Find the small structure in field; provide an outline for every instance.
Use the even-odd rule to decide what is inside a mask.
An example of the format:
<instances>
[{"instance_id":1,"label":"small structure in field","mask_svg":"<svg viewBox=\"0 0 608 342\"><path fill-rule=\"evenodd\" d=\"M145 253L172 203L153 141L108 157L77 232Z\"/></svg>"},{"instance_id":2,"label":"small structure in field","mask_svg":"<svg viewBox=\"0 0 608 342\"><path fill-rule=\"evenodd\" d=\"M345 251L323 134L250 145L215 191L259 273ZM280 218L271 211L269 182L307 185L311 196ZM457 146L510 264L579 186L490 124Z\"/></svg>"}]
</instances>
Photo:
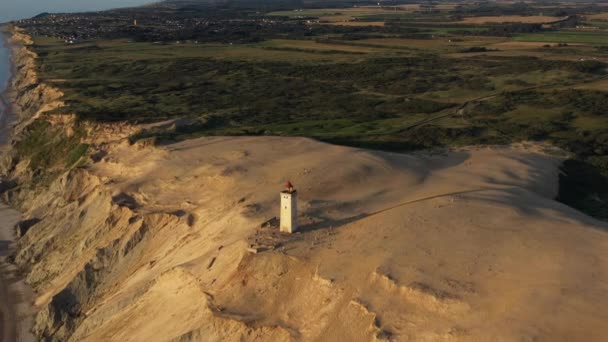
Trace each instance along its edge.
<instances>
[{"instance_id":1,"label":"small structure in field","mask_svg":"<svg viewBox=\"0 0 608 342\"><path fill-rule=\"evenodd\" d=\"M280 232L292 233L296 232L297 228L296 220L297 216L297 192L291 182L287 182L284 190L280 194L281 199L280 218Z\"/></svg>"}]
</instances>

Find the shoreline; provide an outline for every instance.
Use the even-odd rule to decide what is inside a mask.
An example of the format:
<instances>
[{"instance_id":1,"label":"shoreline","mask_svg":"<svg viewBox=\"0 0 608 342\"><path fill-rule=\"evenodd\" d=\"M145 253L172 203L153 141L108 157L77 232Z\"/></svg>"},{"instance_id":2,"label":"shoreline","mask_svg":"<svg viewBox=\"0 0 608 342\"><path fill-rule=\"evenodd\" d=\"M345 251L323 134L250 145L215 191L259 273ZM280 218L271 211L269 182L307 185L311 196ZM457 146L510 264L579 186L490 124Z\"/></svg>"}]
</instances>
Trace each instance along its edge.
<instances>
[{"instance_id":1,"label":"shoreline","mask_svg":"<svg viewBox=\"0 0 608 342\"><path fill-rule=\"evenodd\" d=\"M13 61L12 45L9 40L10 32L9 24L0 24L0 39L4 41L4 47L9 53L9 61L8 76L4 85L0 85L2 87L0 90L0 153L5 152L3 151L10 139L10 128L15 119L14 114L7 95L9 91L10 85L15 74L15 69Z\"/></svg>"},{"instance_id":2,"label":"shoreline","mask_svg":"<svg viewBox=\"0 0 608 342\"><path fill-rule=\"evenodd\" d=\"M10 260L16 240L14 227L22 218L22 213L12 208L2 200L0 200L0 328L2 341L18 341L25 342L36 341L35 336L31 333L35 312L33 301L34 295L32 290L19 273L18 269ZM4 40L4 47L9 51L9 72L7 80L0 93L0 144L0 158L10 147L11 130L15 119L8 97L12 80L15 76L15 67L13 61L13 45L9 40L10 33L8 24L1 24L0 29L0 39Z\"/></svg>"}]
</instances>

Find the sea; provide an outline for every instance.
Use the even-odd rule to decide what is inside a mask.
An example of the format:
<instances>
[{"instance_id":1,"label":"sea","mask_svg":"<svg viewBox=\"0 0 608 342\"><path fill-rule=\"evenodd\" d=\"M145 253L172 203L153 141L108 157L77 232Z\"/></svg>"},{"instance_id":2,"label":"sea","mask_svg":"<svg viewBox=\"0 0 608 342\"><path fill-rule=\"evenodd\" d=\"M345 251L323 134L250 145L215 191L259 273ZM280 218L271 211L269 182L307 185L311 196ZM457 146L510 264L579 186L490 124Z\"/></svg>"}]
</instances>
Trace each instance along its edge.
<instances>
[{"instance_id":1,"label":"sea","mask_svg":"<svg viewBox=\"0 0 608 342\"><path fill-rule=\"evenodd\" d=\"M122 7L131 7L156 2L152 0L28 0L10 1L0 0L0 24L15 20L30 18L38 14L47 12L52 13L83 12L104 10ZM5 37L0 37L0 94L3 93L10 78L11 67L10 62L10 56ZM0 147L6 141L6 133L5 131L8 119L6 107L4 101L0 99Z\"/></svg>"},{"instance_id":2,"label":"sea","mask_svg":"<svg viewBox=\"0 0 608 342\"><path fill-rule=\"evenodd\" d=\"M6 88L10 77L10 73L11 69L10 60L9 50L6 46L7 43L4 36L0 35L0 57L0 148L6 143L8 137L7 126L9 122L9 118L7 113L5 100L2 94Z\"/></svg>"}]
</instances>

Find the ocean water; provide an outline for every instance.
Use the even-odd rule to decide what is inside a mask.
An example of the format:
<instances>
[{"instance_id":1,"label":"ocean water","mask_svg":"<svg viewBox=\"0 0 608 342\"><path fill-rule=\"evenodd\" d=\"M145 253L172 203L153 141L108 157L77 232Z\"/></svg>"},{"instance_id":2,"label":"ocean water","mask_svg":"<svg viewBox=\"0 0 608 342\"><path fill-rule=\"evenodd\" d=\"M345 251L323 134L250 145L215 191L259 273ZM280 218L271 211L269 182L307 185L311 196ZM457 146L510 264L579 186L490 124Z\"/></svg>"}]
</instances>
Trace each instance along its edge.
<instances>
[{"instance_id":1,"label":"ocean water","mask_svg":"<svg viewBox=\"0 0 608 342\"><path fill-rule=\"evenodd\" d=\"M4 89L9 78L10 74L10 60L9 51L6 47L6 42L3 35L0 41L0 89Z\"/></svg>"},{"instance_id":2,"label":"ocean water","mask_svg":"<svg viewBox=\"0 0 608 342\"><path fill-rule=\"evenodd\" d=\"M5 43L4 36L0 41L0 88L3 88L8 80L9 73L10 69L9 62L9 51L5 47L6 41Z\"/></svg>"},{"instance_id":3,"label":"ocean water","mask_svg":"<svg viewBox=\"0 0 608 342\"><path fill-rule=\"evenodd\" d=\"M9 51L6 47L6 42L3 35L1 35L0 40L0 95L4 90L8 82L10 75L10 58ZM5 104L3 98L0 98L0 145L3 145L6 141L6 135L5 128L7 124L7 119L5 111Z\"/></svg>"}]
</instances>

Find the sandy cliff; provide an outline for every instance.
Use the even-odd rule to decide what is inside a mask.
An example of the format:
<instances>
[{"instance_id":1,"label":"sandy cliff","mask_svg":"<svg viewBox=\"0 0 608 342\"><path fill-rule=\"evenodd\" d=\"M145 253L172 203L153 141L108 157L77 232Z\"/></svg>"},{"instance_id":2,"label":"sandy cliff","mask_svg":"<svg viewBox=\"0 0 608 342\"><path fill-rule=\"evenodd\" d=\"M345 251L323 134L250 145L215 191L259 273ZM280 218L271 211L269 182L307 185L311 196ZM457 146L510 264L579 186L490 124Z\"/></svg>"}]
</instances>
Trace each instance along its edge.
<instances>
[{"instance_id":1,"label":"sandy cliff","mask_svg":"<svg viewBox=\"0 0 608 342\"><path fill-rule=\"evenodd\" d=\"M549 147L536 144L471 148L437 154L390 154L329 145L302 138L254 137L201 138L162 147L130 145L126 138L137 128L124 125L88 125L85 139L91 146L86 164L68 168L50 183L35 187L17 186L4 195L23 209L30 221L22 226L15 260L37 292L36 334L56 341L195 341L258 340L262 341L487 340L575 340L600 341L608 339L608 239L607 226L554 201L560 158ZM73 116L47 116L43 111L59 104L60 93L36 81L30 52L20 50L24 57L14 89L22 120L14 139L16 145L31 120L46 120L70 133ZM299 191L299 234L283 235L264 223L278 214L279 191L286 180L292 180ZM14 153L4 161L6 178L19 182L28 181L27 162Z\"/></svg>"},{"instance_id":2,"label":"sandy cliff","mask_svg":"<svg viewBox=\"0 0 608 342\"><path fill-rule=\"evenodd\" d=\"M11 108L11 113L17 117L16 123L13 129L13 134L11 144L15 145L15 139L23 139L23 130L35 120L44 112L60 107L62 103L59 99L64 95L57 89L49 86L38 79L36 68L36 55L27 48L32 42L30 38L17 27L9 27L9 31L12 37L9 41L12 56L13 68L13 76L5 94ZM15 155L14 151L8 151L8 153L1 153L0 158L4 159L0 166L0 171L2 174L13 173L13 177L17 176L14 170L8 170L7 167L13 167L15 163L14 159Z\"/></svg>"},{"instance_id":3,"label":"sandy cliff","mask_svg":"<svg viewBox=\"0 0 608 342\"><path fill-rule=\"evenodd\" d=\"M36 55L27 48L32 42L30 38L18 28L12 28L12 38L9 42L12 46L12 56L15 72L14 76L9 87L8 97L14 106L14 112L20 119L18 127L23 127L35 120L42 113L58 107L62 105L60 99L63 95L59 90L48 85L38 79L36 64Z\"/></svg>"}]
</instances>

